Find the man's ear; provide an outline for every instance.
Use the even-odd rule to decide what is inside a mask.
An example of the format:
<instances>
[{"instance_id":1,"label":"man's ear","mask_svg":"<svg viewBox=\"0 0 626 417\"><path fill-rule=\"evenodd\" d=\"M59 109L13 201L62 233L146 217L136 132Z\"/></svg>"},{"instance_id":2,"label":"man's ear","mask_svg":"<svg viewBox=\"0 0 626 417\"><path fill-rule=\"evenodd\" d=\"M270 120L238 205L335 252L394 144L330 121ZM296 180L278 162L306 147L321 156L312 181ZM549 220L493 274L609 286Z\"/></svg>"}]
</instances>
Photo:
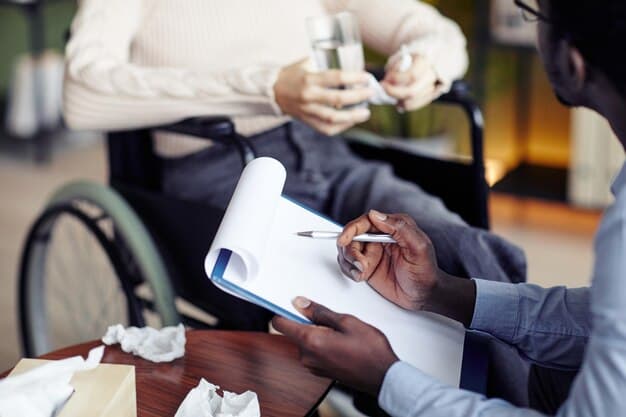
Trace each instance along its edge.
<instances>
[{"instance_id":1,"label":"man's ear","mask_svg":"<svg viewBox=\"0 0 626 417\"><path fill-rule=\"evenodd\" d=\"M571 88L577 93L581 91L584 87L589 75L587 65L582 55L578 49L566 41L561 41L564 43L561 49L564 53L564 59L567 61L563 67L566 68L566 73L567 81Z\"/></svg>"}]
</instances>

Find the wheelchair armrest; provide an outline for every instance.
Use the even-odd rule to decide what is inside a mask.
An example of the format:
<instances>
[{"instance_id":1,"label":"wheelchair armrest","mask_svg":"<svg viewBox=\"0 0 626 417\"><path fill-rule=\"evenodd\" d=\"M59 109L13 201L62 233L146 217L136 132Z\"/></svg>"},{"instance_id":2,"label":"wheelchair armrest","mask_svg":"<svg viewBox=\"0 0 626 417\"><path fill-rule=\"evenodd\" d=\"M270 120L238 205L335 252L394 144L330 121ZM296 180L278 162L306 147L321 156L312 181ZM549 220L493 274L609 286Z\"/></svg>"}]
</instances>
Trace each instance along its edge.
<instances>
[{"instance_id":1,"label":"wheelchair armrest","mask_svg":"<svg viewBox=\"0 0 626 417\"><path fill-rule=\"evenodd\" d=\"M170 132L188 135L203 139L218 141L226 140L235 135L235 128L230 118L222 116L212 116L208 117L197 117L185 119L179 122L173 124L152 128L155 130Z\"/></svg>"},{"instance_id":2,"label":"wheelchair armrest","mask_svg":"<svg viewBox=\"0 0 626 417\"><path fill-rule=\"evenodd\" d=\"M234 145L237 149L245 165L256 157L254 148L247 139L236 132L235 127L231 119L225 116L208 116L206 117L199 117L189 118L173 124L155 127L151 130L163 131L193 136L200 139L210 140L228 145Z\"/></svg>"},{"instance_id":3,"label":"wheelchair armrest","mask_svg":"<svg viewBox=\"0 0 626 417\"><path fill-rule=\"evenodd\" d=\"M468 84L464 81L458 80L452 83L450 91L444 94L434 101L434 103L459 106L463 109L469 121L470 125L472 152L472 156L475 163L480 165L484 171L483 133L484 129L484 121L482 111L472 96Z\"/></svg>"}]
</instances>

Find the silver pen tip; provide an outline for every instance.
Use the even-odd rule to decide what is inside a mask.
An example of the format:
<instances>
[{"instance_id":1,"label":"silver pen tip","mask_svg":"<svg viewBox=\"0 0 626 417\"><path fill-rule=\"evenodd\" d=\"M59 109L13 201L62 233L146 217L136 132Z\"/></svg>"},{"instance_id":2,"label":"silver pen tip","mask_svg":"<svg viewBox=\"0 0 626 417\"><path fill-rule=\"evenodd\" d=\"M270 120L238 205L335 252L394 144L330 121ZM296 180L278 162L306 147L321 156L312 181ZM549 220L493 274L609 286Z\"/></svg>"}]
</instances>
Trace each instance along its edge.
<instances>
[{"instance_id":1,"label":"silver pen tip","mask_svg":"<svg viewBox=\"0 0 626 417\"><path fill-rule=\"evenodd\" d=\"M306 237L312 237L312 232L310 231L306 231L302 232L297 232L296 234L297 236Z\"/></svg>"}]
</instances>

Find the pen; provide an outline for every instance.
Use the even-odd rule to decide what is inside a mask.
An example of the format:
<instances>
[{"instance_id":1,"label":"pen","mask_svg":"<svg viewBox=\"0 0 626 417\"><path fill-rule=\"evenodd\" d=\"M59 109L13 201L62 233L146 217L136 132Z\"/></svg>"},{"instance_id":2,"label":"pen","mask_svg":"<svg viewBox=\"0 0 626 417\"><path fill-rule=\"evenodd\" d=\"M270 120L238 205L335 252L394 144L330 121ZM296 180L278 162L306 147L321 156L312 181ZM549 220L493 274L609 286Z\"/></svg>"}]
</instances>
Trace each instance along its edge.
<instances>
[{"instance_id":1,"label":"pen","mask_svg":"<svg viewBox=\"0 0 626 417\"><path fill-rule=\"evenodd\" d=\"M388 234L362 234L354 237L353 241L361 242L374 243L396 243L392 236ZM315 239L337 239L341 233L339 232L315 231L307 231L303 232L298 232L297 235L303 237L307 237Z\"/></svg>"}]
</instances>

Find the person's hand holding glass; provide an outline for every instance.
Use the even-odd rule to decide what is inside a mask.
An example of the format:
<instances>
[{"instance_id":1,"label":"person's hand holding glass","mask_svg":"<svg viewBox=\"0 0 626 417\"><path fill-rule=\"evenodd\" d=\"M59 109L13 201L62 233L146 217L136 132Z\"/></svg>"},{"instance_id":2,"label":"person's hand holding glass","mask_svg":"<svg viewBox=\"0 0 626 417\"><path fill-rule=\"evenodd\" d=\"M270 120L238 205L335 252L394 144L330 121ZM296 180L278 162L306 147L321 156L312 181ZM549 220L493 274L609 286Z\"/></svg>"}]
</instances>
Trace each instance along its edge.
<instances>
[{"instance_id":1,"label":"person's hand holding glass","mask_svg":"<svg viewBox=\"0 0 626 417\"><path fill-rule=\"evenodd\" d=\"M351 13L341 13L336 15L311 18L306 22L312 44L313 60L305 59L283 68L280 72L274 87L275 99L282 112L300 119L322 133L329 135L334 135L369 119L370 113L366 103L373 92L367 85L369 76L364 70L364 56L356 19Z\"/></svg>"}]
</instances>

